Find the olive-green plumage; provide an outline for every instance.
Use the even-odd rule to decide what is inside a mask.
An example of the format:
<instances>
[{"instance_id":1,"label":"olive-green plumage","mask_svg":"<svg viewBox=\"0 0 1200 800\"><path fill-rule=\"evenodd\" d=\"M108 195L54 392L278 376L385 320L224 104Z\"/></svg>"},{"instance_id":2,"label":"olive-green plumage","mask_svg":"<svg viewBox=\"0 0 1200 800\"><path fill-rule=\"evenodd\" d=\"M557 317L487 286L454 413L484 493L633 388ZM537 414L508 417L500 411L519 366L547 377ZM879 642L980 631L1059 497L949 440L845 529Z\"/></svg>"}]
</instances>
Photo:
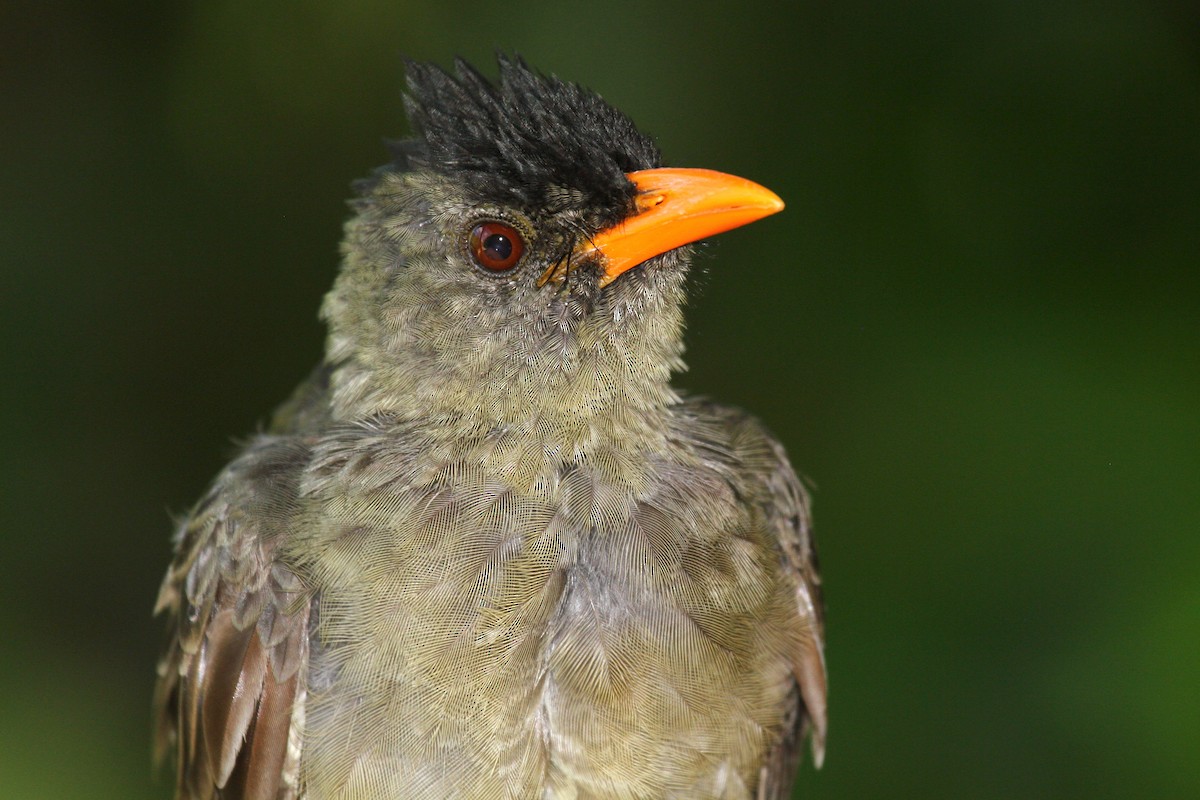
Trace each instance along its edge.
<instances>
[{"instance_id":1,"label":"olive-green plumage","mask_svg":"<svg viewBox=\"0 0 1200 800\"><path fill-rule=\"evenodd\" d=\"M551 282L539 278L590 237L634 212L627 172L659 166L653 145L596 96L503 59L497 87L460 63L457 78L425 65L410 65L410 113L421 135L397 148L397 160L363 185L345 236L342 271L321 312L330 330L324 363L220 477L184 522L158 604L173 627L159 681L160 746L177 754L179 798L194 799L591 798L786 798L806 730L819 760L826 726L819 587L805 495L778 442L742 412L679 396L668 384L680 362L687 247L666 252L602 287L596 263L571 263ZM521 236L526 254L511 272L490 275L473 262L468 237L479 219L500 220Z\"/></svg>"}]
</instances>

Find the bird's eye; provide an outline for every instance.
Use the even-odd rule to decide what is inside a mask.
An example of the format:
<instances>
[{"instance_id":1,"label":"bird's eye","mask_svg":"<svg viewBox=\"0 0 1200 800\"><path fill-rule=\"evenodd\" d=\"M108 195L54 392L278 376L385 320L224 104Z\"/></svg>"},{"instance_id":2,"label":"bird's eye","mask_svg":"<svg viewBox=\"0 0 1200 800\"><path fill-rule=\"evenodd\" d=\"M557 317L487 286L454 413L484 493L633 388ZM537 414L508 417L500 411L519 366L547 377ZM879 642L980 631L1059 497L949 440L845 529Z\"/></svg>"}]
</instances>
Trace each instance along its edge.
<instances>
[{"instance_id":1,"label":"bird's eye","mask_svg":"<svg viewBox=\"0 0 1200 800\"><path fill-rule=\"evenodd\" d=\"M500 222L489 221L477 224L471 231L469 245L471 254L477 264L484 269L491 272L505 272L514 268L520 260L524 250L524 242L517 230L511 226Z\"/></svg>"}]
</instances>

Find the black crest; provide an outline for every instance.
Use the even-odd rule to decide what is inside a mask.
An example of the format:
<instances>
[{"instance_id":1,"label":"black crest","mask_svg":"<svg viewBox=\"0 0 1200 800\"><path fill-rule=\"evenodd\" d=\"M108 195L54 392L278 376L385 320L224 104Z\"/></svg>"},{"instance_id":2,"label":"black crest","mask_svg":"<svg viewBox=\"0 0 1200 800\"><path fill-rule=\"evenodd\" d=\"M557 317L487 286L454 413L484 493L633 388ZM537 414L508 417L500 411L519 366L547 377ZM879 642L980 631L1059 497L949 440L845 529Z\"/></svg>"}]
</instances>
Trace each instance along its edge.
<instances>
[{"instance_id":1,"label":"black crest","mask_svg":"<svg viewBox=\"0 0 1200 800\"><path fill-rule=\"evenodd\" d=\"M546 208L567 193L577 196L579 204L615 221L631 211L634 189L623 173L660 166L660 153L651 139L638 131L630 119L594 93L575 84L537 73L520 59L499 56L500 79L495 85L463 60L456 60L455 76L432 64L409 62L406 105L411 122L420 138L400 146L408 166L427 168L454 178L486 199L527 208Z\"/></svg>"}]
</instances>

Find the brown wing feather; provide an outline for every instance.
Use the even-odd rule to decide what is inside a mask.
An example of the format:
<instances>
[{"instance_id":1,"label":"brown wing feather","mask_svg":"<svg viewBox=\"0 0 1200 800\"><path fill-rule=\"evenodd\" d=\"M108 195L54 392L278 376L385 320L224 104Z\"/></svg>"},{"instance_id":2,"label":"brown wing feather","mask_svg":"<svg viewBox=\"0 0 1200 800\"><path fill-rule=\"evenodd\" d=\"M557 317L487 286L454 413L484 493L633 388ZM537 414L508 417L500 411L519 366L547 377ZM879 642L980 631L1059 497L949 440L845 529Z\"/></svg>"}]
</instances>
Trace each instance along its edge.
<instances>
[{"instance_id":1,"label":"brown wing feather","mask_svg":"<svg viewBox=\"0 0 1200 800\"><path fill-rule=\"evenodd\" d=\"M245 800L274 800L278 795L281 777L285 785L290 780L283 770L287 761L289 737L297 695L298 675L294 674L288 679L280 683L272 678L263 691L252 730L248 737L246 757L238 761L239 774L237 781L231 780L226 789Z\"/></svg>"},{"instance_id":2,"label":"brown wing feather","mask_svg":"<svg viewBox=\"0 0 1200 800\"><path fill-rule=\"evenodd\" d=\"M277 549L297 508L298 478L308 459L308 447L296 439L264 436L256 440L224 471L181 528L175 560L165 578L155 612L168 616L170 641L160 662L156 701L158 720L156 750L161 758L170 749L177 753L177 800L276 800L296 797L294 759L290 746L306 658L310 598L300 580L278 558Z\"/></svg>"}]
</instances>

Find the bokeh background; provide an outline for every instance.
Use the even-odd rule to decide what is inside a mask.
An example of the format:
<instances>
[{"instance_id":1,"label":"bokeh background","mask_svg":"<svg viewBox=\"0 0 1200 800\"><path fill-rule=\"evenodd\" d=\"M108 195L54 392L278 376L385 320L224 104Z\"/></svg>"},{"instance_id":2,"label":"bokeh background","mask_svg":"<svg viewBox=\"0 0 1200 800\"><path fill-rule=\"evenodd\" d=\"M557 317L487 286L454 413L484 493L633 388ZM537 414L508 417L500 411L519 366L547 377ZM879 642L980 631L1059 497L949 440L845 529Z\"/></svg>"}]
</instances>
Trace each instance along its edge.
<instances>
[{"instance_id":1,"label":"bokeh background","mask_svg":"<svg viewBox=\"0 0 1200 800\"><path fill-rule=\"evenodd\" d=\"M314 313L334 274L349 182L387 159L380 139L402 134L401 56L448 62L460 53L488 69L495 48L518 51L539 67L595 88L657 136L672 164L714 167L761 180L788 200L786 213L719 238L702 266L690 314L688 388L754 409L785 441L813 483L828 598L832 725L825 769L803 768L797 796L961 798L1200 797L1200 13L1193 2L946 2L804 1L790 4L602 2L582 9L562 2L46 2L7 0L0 6L0 619L0 798L167 798L170 781L149 768L149 699L160 628L149 612L169 551L170 516L185 511L229 454L319 357L323 333Z\"/></svg>"}]
</instances>

